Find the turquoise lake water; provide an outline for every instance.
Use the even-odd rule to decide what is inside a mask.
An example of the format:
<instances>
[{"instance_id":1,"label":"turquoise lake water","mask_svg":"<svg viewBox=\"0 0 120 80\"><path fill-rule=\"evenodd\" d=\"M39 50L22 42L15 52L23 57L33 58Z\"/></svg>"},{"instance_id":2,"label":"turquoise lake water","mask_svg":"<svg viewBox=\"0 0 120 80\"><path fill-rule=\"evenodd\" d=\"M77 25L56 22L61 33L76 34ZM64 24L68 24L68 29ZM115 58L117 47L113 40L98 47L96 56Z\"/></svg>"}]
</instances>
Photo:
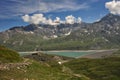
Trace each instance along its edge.
<instances>
[{"instance_id":1,"label":"turquoise lake water","mask_svg":"<svg viewBox=\"0 0 120 80\"><path fill-rule=\"evenodd\" d=\"M23 56L32 54L33 53L29 53L28 51L28 53L24 52L26 53L20 52L19 51L20 56Z\"/></svg>"},{"instance_id":2,"label":"turquoise lake water","mask_svg":"<svg viewBox=\"0 0 120 80\"><path fill-rule=\"evenodd\" d=\"M69 57L74 57L75 58L80 57L86 55L96 53L93 51L94 52L89 51L91 52L87 51L44 51L41 53L50 54L57 55ZM31 54L33 53L28 52L24 52L20 53L22 52L18 53L22 56Z\"/></svg>"},{"instance_id":3,"label":"turquoise lake water","mask_svg":"<svg viewBox=\"0 0 120 80\"><path fill-rule=\"evenodd\" d=\"M79 57L90 54L93 54L95 52L83 52L79 51L81 52L71 51L64 51L66 52L62 51L56 52L52 51L54 52L50 51L47 51L44 53L49 54L60 55L61 56L72 57L76 58Z\"/></svg>"}]
</instances>

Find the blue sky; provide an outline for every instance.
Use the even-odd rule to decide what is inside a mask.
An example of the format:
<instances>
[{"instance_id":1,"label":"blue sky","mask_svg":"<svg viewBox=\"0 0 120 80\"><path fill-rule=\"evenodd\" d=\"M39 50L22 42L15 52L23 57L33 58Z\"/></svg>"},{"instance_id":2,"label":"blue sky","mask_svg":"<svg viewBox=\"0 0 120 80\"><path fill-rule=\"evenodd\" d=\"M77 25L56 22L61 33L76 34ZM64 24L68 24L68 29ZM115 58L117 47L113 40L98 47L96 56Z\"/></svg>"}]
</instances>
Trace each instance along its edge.
<instances>
[{"instance_id":1,"label":"blue sky","mask_svg":"<svg viewBox=\"0 0 120 80\"><path fill-rule=\"evenodd\" d=\"M62 21L63 20L64 20L66 16L71 15L73 15L75 17L81 17L82 21L85 22L91 23L92 22L96 22L94 21L98 20L104 16L109 13L109 10L105 8L105 3L113 0L0 0L0 31L2 31L10 28L16 26L28 25L29 23L24 22L21 17L26 14L31 15L36 14L40 14L40 13L44 14L44 16L48 18L55 19L55 17L60 17Z\"/></svg>"}]
</instances>

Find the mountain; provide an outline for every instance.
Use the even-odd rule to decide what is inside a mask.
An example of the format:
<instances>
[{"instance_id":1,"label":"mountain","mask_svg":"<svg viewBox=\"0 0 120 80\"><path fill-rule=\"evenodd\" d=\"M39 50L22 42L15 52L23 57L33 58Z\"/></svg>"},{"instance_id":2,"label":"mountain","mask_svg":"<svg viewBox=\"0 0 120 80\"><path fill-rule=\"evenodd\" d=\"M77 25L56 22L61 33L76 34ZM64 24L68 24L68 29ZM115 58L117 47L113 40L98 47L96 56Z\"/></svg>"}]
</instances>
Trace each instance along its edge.
<instances>
[{"instance_id":1,"label":"mountain","mask_svg":"<svg viewBox=\"0 0 120 80\"><path fill-rule=\"evenodd\" d=\"M0 32L0 44L14 49L18 51L24 51L43 50L67 50L76 49L74 50L83 49L101 49L116 48L120 47L120 16L111 14L108 14L99 21L98 22L90 23L86 23L82 22L81 24L77 23L71 24L62 24L54 26L50 25L44 25L38 24L40 25L31 24L27 26L14 27L10 29L3 32Z\"/></svg>"}]
</instances>

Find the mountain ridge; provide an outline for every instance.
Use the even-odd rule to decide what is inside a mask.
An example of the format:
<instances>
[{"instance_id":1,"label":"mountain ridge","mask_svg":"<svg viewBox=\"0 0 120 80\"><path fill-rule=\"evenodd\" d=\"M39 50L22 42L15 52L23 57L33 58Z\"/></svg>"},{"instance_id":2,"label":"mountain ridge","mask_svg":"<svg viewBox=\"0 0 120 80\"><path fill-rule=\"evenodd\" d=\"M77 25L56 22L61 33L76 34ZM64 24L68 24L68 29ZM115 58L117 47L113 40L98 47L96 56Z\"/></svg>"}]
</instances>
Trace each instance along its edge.
<instances>
[{"instance_id":1,"label":"mountain ridge","mask_svg":"<svg viewBox=\"0 0 120 80\"><path fill-rule=\"evenodd\" d=\"M20 49L23 50L53 50L70 49L94 49L111 48L118 48L120 45L120 37L119 39L120 33L120 16L115 15L111 14L108 14L99 21L94 23L86 23L82 22L81 24L77 23L73 24L61 24L56 26L48 25L37 25L31 24L27 26L18 27L14 27L10 29L3 32L0 32L0 39L1 37L0 44L10 47L13 46L13 49L18 50L24 46L25 46L24 49ZM65 48L60 48L63 47ZM54 48L51 48L52 47ZM31 49L28 49L29 48Z\"/></svg>"}]
</instances>

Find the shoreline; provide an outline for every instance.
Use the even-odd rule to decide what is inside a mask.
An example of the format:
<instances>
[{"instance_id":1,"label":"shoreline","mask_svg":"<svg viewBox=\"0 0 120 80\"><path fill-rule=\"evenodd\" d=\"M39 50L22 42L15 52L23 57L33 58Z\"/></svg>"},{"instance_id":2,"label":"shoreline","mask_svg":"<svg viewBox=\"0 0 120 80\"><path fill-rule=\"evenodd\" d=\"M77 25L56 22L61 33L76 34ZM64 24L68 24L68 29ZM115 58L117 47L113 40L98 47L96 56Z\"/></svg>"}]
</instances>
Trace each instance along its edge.
<instances>
[{"instance_id":1,"label":"shoreline","mask_svg":"<svg viewBox=\"0 0 120 80\"><path fill-rule=\"evenodd\" d=\"M99 50L52 50L48 51L49 52L99 52L112 50L119 50L117 49L103 49ZM23 52L17 52L20 53L29 53L42 52L47 52L47 51L25 51Z\"/></svg>"},{"instance_id":2,"label":"shoreline","mask_svg":"<svg viewBox=\"0 0 120 80\"><path fill-rule=\"evenodd\" d=\"M105 49L101 50L58 50L46 51L37 51L40 52L99 52L108 51L115 50L119 50L117 49Z\"/></svg>"},{"instance_id":3,"label":"shoreline","mask_svg":"<svg viewBox=\"0 0 120 80\"><path fill-rule=\"evenodd\" d=\"M101 58L105 56L108 56L113 55L111 54L119 49L105 49L103 50L60 50L46 51L34 51L22 52L18 52L22 55L26 55L27 53L27 55L35 53L39 53L39 52L47 54L45 53L50 52L50 53L54 52L52 53L57 52L55 53L60 52L69 52L67 53L71 52L70 53L74 52L72 53L77 52L87 52L90 54L86 54L74 57L75 58ZM56 55L57 55L57 54L56 53Z\"/></svg>"}]
</instances>

